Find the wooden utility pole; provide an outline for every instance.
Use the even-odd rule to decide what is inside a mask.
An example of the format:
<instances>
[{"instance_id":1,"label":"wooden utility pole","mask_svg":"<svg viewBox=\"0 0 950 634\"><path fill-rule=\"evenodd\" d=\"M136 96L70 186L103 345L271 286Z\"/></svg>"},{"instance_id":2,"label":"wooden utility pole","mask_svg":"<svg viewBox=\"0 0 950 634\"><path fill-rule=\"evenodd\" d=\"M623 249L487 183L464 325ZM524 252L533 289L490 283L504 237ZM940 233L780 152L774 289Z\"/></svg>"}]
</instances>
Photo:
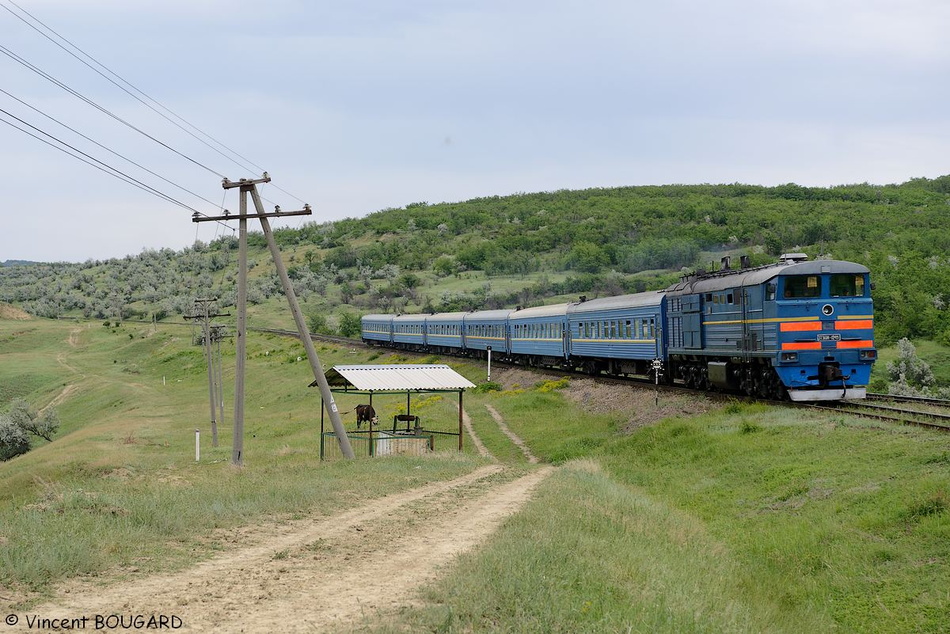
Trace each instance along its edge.
<instances>
[{"instance_id":1,"label":"wooden utility pole","mask_svg":"<svg viewBox=\"0 0 950 634\"><path fill-rule=\"evenodd\" d=\"M223 367L221 351L221 340L228 335L225 325L211 325L211 337L212 341L215 345L215 351L216 373L214 377L217 402L219 409L218 420L224 420L224 404L223 381Z\"/></svg>"},{"instance_id":2,"label":"wooden utility pole","mask_svg":"<svg viewBox=\"0 0 950 634\"><path fill-rule=\"evenodd\" d=\"M216 382L211 343L211 334L212 330L211 319L217 317L230 316L229 312L210 314L210 306L217 298L195 298L196 315L184 315L184 319L202 320L202 336L207 366L212 438L212 447L218 447L218 434L216 413L217 409Z\"/></svg>"},{"instance_id":3,"label":"wooden utility pole","mask_svg":"<svg viewBox=\"0 0 950 634\"><path fill-rule=\"evenodd\" d=\"M266 213L257 190L257 184L271 182L266 172L261 179L242 179L236 183L224 178L222 185L224 189L240 188L240 209L237 217L226 212L223 216L212 217L193 215L193 222L232 220L237 218L239 222L239 270L237 303L235 400L234 415L234 443L232 453L232 464L243 465L244 398L245 384L246 346L247 260L247 219L255 217L259 220L297 327L300 339L306 350L308 359L343 454L347 458L355 458L336 404L326 379L307 326L272 232L268 218L304 215L312 215L309 204L301 211L283 212L277 207L274 212ZM247 195L252 198L256 213L248 214Z\"/></svg>"}]
</instances>

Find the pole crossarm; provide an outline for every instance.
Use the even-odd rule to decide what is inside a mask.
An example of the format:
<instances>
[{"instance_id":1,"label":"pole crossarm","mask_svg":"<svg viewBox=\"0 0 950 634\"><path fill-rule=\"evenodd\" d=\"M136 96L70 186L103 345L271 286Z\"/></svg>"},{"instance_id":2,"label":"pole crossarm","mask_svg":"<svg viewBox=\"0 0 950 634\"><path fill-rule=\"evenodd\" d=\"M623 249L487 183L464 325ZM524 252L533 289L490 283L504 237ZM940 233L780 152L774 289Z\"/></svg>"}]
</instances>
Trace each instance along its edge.
<instances>
[{"instance_id":1,"label":"pole crossarm","mask_svg":"<svg viewBox=\"0 0 950 634\"><path fill-rule=\"evenodd\" d=\"M310 205L305 205L304 210L288 211L281 211L278 206L274 212L246 214L231 214L226 210L224 215L216 216L212 216L200 215L197 211L192 217L192 221L197 223L200 222L239 220L251 218L262 218L283 217L312 215L312 210Z\"/></svg>"},{"instance_id":2,"label":"pole crossarm","mask_svg":"<svg viewBox=\"0 0 950 634\"><path fill-rule=\"evenodd\" d=\"M256 179L246 179L242 178L237 181L232 181L226 177L222 181L222 187L225 189L229 189L241 187L250 187L259 184L272 182L267 172L263 172L262 178Z\"/></svg>"}]
</instances>

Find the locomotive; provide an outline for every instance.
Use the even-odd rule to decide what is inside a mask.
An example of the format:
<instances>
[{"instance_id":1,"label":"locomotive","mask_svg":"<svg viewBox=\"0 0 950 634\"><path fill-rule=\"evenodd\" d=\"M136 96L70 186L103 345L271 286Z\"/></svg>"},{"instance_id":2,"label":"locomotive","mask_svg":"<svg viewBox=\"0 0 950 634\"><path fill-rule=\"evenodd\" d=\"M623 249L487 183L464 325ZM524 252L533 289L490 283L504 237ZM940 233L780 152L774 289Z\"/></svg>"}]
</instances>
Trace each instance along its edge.
<instances>
[{"instance_id":1,"label":"locomotive","mask_svg":"<svg viewBox=\"0 0 950 634\"><path fill-rule=\"evenodd\" d=\"M527 308L431 314L367 315L362 318L362 336L364 343L433 353L485 357L491 352L504 361L598 374L647 376L696 389L733 391L763 398L820 401L864 398L876 352L873 334L874 321L869 269L860 264L835 260L809 260L805 254L784 254L777 263L752 268L744 255L738 268L732 268L730 258L723 258L720 271L695 273L664 290Z\"/></svg>"}]
</instances>

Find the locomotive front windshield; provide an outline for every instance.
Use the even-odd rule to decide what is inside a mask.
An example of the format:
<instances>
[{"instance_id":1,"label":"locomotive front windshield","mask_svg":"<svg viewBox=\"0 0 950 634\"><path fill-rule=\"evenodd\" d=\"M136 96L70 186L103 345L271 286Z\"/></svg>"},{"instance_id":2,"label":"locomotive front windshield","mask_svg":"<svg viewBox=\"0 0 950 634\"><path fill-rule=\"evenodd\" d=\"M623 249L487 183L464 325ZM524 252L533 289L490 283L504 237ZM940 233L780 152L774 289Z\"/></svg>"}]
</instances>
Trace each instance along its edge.
<instances>
[{"instance_id":1,"label":"locomotive front windshield","mask_svg":"<svg viewBox=\"0 0 950 634\"><path fill-rule=\"evenodd\" d=\"M857 274L832 274L827 276L813 275L806 275L788 276L784 278L784 299L810 298L822 297L823 276L827 279L828 287L826 297L865 297L865 279L863 275Z\"/></svg>"},{"instance_id":2,"label":"locomotive front windshield","mask_svg":"<svg viewBox=\"0 0 950 634\"><path fill-rule=\"evenodd\" d=\"M832 297L863 297L865 293L864 288L864 278L862 275L844 274L833 274L830 279L830 293Z\"/></svg>"},{"instance_id":3,"label":"locomotive front windshield","mask_svg":"<svg viewBox=\"0 0 950 634\"><path fill-rule=\"evenodd\" d=\"M821 289L820 276L816 275L787 276L784 281L784 298L806 298L819 297L821 294Z\"/></svg>"}]
</instances>

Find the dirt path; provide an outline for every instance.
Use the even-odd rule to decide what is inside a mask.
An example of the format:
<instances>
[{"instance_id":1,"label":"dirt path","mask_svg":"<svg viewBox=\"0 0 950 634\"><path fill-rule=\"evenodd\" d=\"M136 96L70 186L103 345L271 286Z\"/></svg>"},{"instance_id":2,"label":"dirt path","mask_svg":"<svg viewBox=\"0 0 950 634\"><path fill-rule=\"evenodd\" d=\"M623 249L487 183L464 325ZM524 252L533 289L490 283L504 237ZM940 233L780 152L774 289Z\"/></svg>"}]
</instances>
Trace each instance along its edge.
<instances>
[{"instance_id":1,"label":"dirt path","mask_svg":"<svg viewBox=\"0 0 950 634\"><path fill-rule=\"evenodd\" d=\"M536 456L534 456L524 441L510 430L503 418L491 405L487 404L485 406L504 434L520 449L527 459L529 463L536 464L540 461Z\"/></svg>"},{"instance_id":2,"label":"dirt path","mask_svg":"<svg viewBox=\"0 0 950 634\"><path fill-rule=\"evenodd\" d=\"M463 425L479 454L494 461L498 461L495 457L487 448L476 434L470 417L466 411L463 409L461 410Z\"/></svg>"},{"instance_id":3,"label":"dirt path","mask_svg":"<svg viewBox=\"0 0 950 634\"><path fill-rule=\"evenodd\" d=\"M174 615L181 619L181 632L317 632L348 630L364 617L382 621L397 609L417 602L417 590L461 553L476 546L529 499L535 487L553 470L547 466L522 475L495 463L448 482L439 482L385 497L328 518L294 521L239 533L242 540L253 534L254 542L178 573L107 584L74 582L61 589L59 599L29 611L44 618L78 618L100 614Z\"/></svg>"}]
</instances>

